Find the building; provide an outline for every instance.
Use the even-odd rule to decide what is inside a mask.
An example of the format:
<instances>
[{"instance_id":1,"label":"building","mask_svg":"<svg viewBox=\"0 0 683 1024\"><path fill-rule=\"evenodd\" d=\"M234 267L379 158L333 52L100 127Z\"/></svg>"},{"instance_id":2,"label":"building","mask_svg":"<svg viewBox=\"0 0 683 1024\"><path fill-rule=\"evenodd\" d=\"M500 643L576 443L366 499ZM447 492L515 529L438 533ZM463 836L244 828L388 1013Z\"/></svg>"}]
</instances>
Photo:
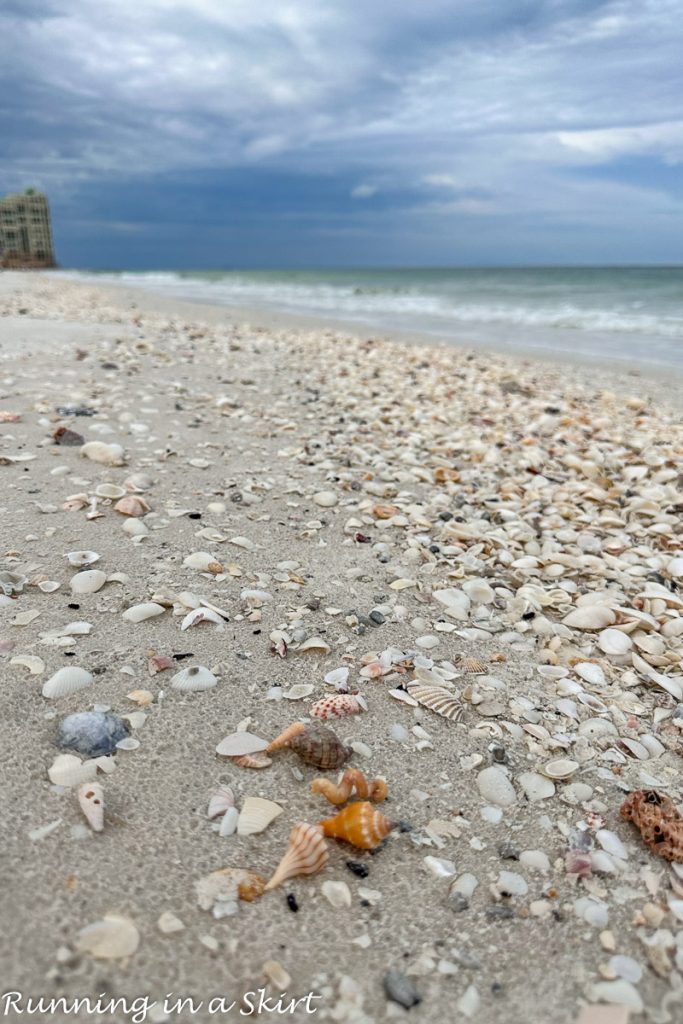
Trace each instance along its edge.
<instances>
[{"instance_id":1,"label":"building","mask_svg":"<svg viewBox=\"0 0 683 1024\"><path fill-rule=\"evenodd\" d=\"M0 268L43 268L56 266L54 255L49 208L46 195L28 188L24 193L10 194L0 199Z\"/></svg>"}]
</instances>

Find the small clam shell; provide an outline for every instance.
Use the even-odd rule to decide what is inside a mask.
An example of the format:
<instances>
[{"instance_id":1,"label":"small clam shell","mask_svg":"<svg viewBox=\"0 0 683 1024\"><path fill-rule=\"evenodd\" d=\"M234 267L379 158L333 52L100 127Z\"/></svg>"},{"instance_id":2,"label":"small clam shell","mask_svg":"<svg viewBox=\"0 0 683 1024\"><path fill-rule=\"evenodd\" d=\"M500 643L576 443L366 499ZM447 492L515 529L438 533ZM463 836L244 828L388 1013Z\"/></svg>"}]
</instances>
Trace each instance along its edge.
<instances>
[{"instance_id":1,"label":"small clam shell","mask_svg":"<svg viewBox=\"0 0 683 1024\"><path fill-rule=\"evenodd\" d=\"M137 519L133 518L128 518L122 523L122 530L132 537L145 537L149 535L149 529L144 523Z\"/></svg>"},{"instance_id":2,"label":"small clam shell","mask_svg":"<svg viewBox=\"0 0 683 1024\"><path fill-rule=\"evenodd\" d=\"M70 582L71 590L73 594L83 595L97 592L103 587L107 580L106 574L100 570L93 569L80 572L73 576Z\"/></svg>"},{"instance_id":3,"label":"small clam shell","mask_svg":"<svg viewBox=\"0 0 683 1024\"><path fill-rule=\"evenodd\" d=\"M256 753L265 750L268 745L268 741L263 739L248 732L236 732L227 736L220 742L216 748L217 755L223 757L239 757Z\"/></svg>"},{"instance_id":4,"label":"small clam shell","mask_svg":"<svg viewBox=\"0 0 683 1024\"><path fill-rule=\"evenodd\" d=\"M246 797L238 819L237 835L249 835L259 833L265 830L272 821L283 812L283 808L274 802L256 797Z\"/></svg>"},{"instance_id":5,"label":"small clam shell","mask_svg":"<svg viewBox=\"0 0 683 1024\"><path fill-rule=\"evenodd\" d=\"M134 517L141 517L150 511L150 507L144 499L138 496L132 495L127 495L116 502L114 507L116 511L123 515Z\"/></svg>"},{"instance_id":6,"label":"small clam shell","mask_svg":"<svg viewBox=\"0 0 683 1024\"><path fill-rule=\"evenodd\" d=\"M629 635L618 629L612 628L608 628L600 632L598 639L598 645L603 652L612 656L620 656L628 654L634 644Z\"/></svg>"},{"instance_id":7,"label":"small clam shell","mask_svg":"<svg viewBox=\"0 0 683 1024\"><path fill-rule=\"evenodd\" d=\"M91 551L70 551L66 556L70 564L77 567L91 564L99 560L101 556L97 552Z\"/></svg>"},{"instance_id":8,"label":"small clam shell","mask_svg":"<svg viewBox=\"0 0 683 1024\"><path fill-rule=\"evenodd\" d=\"M125 461L124 449L118 444L108 444L98 441L93 441L85 444L81 447L80 452L81 456L104 465L117 466L123 465Z\"/></svg>"},{"instance_id":9,"label":"small clam shell","mask_svg":"<svg viewBox=\"0 0 683 1024\"><path fill-rule=\"evenodd\" d=\"M226 837L235 833L239 819L239 812L236 807L231 807L226 810L221 821L219 829L219 835L222 837Z\"/></svg>"},{"instance_id":10,"label":"small clam shell","mask_svg":"<svg viewBox=\"0 0 683 1024\"><path fill-rule=\"evenodd\" d=\"M48 770L48 777L53 784L67 788L71 788L86 783L93 782L97 774L97 765L93 760L83 761L74 754L60 754L55 759Z\"/></svg>"},{"instance_id":11,"label":"small clam shell","mask_svg":"<svg viewBox=\"0 0 683 1024\"><path fill-rule=\"evenodd\" d=\"M145 602L131 607L124 611L122 616L125 620L136 623L158 616L164 613L165 609L163 606L153 602Z\"/></svg>"},{"instance_id":12,"label":"small clam shell","mask_svg":"<svg viewBox=\"0 0 683 1024\"><path fill-rule=\"evenodd\" d=\"M595 604L574 609L562 620L563 624L583 631L600 631L611 625L616 621L616 616L613 610L602 605Z\"/></svg>"},{"instance_id":13,"label":"small clam shell","mask_svg":"<svg viewBox=\"0 0 683 1024\"><path fill-rule=\"evenodd\" d=\"M203 572L208 572L215 575L223 572L223 567L216 557L206 552L194 552L187 556L183 561L183 565Z\"/></svg>"},{"instance_id":14,"label":"small clam shell","mask_svg":"<svg viewBox=\"0 0 683 1024\"><path fill-rule=\"evenodd\" d=\"M202 623L212 623L217 626L217 631L222 631L225 629L223 620L217 613L210 609L202 607L200 607L189 612L183 619L181 623L181 631L184 631L191 627L196 626Z\"/></svg>"},{"instance_id":15,"label":"small clam shell","mask_svg":"<svg viewBox=\"0 0 683 1024\"><path fill-rule=\"evenodd\" d=\"M570 759L564 759L560 758L552 761L541 767L540 771L548 778L560 780L566 779L572 776L580 768L579 763Z\"/></svg>"},{"instance_id":16,"label":"small clam shell","mask_svg":"<svg viewBox=\"0 0 683 1024\"><path fill-rule=\"evenodd\" d=\"M125 488L112 483L105 482L98 485L95 490L95 494L99 497L111 499L118 499L124 497L127 493Z\"/></svg>"},{"instance_id":17,"label":"small clam shell","mask_svg":"<svg viewBox=\"0 0 683 1024\"><path fill-rule=\"evenodd\" d=\"M299 700L309 696L314 691L315 687L310 684L304 684L300 683L292 686L289 690L285 691L282 695L285 699L292 700Z\"/></svg>"},{"instance_id":18,"label":"small clam shell","mask_svg":"<svg viewBox=\"0 0 683 1024\"><path fill-rule=\"evenodd\" d=\"M193 692L207 690L216 686L218 681L217 678L210 670L203 666L192 666L182 670L174 675L170 680L172 688L186 692Z\"/></svg>"},{"instance_id":19,"label":"small clam shell","mask_svg":"<svg viewBox=\"0 0 683 1024\"><path fill-rule=\"evenodd\" d=\"M102 831L104 827L104 798L102 786L95 782L82 784L79 786L77 794L80 806L89 824L93 831Z\"/></svg>"},{"instance_id":20,"label":"small clam shell","mask_svg":"<svg viewBox=\"0 0 683 1024\"><path fill-rule=\"evenodd\" d=\"M94 683L94 676L86 670L76 666L66 666L60 669L43 684L42 695L49 699L55 699L78 691Z\"/></svg>"},{"instance_id":21,"label":"small clam shell","mask_svg":"<svg viewBox=\"0 0 683 1024\"><path fill-rule=\"evenodd\" d=\"M331 648L329 646L321 637L311 637L300 644L296 649L300 653L310 651L326 653L330 653Z\"/></svg>"}]
</instances>

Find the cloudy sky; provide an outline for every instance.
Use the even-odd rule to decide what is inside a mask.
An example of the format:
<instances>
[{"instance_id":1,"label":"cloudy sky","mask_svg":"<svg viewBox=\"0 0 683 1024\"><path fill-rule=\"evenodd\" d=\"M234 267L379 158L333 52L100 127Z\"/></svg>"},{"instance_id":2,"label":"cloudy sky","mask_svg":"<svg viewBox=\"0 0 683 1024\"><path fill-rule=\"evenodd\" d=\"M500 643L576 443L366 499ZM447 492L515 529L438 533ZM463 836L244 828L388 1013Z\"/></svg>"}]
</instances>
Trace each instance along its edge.
<instances>
[{"instance_id":1,"label":"cloudy sky","mask_svg":"<svg viewBox=\"0 0 683 1024\"><path fill-rule=\"evenodd\" d=\"M46 189L52 201L59 258L64 265L100 267L414 265L683 262L683 0L334 0L0 0L0 192L34 185Z\"/></svg>"}]
</instances>

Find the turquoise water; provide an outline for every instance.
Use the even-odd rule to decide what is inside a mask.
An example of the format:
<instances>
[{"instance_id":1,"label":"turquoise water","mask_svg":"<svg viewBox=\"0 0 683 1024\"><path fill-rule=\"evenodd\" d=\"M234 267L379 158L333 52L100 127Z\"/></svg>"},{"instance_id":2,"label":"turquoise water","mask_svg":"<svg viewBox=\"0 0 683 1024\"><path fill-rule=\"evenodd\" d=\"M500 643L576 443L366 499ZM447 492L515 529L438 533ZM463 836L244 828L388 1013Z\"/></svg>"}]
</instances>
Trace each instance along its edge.
<instances>
[{"instance_id":1,"label":"turquoise water","mask_svg":"<svg viewBox=\"0 0 683 1024\"><path fill-rule=\"evenodd\" d=\"M62 275L131 286L201 302L311 316L387 330L397 329L475 344L572 353L581 358L605 358L683 368L683 267L559 268L543 268L290 271L133 272L104 273L66 272Z\"/></svg>"}]
</instances>

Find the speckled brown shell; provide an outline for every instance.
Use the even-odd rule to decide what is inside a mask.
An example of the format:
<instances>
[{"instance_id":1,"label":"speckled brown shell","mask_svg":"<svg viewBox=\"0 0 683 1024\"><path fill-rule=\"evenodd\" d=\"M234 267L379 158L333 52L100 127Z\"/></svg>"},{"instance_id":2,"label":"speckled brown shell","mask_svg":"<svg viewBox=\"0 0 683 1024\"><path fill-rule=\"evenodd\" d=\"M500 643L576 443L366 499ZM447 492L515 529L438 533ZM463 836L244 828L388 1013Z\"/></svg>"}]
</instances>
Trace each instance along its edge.
<instances>
[{"instance_id":1,"label":"speckled brown shell","mask_svg":"<svg viewBox=\"0 0 683 1024\"><path fill-rule=\"evenodd\" d=\"M306 764L312 765L323 770L332 770L341 768L353 753L352 749L342 744L334 732L329 728L318 725L313 725L308 727L302 732L291 739L290 746Z\"/></svg>"},{"instance_id":2,"label":"speckled brown shell","mask_svg":"<svg viewBox=\"0 0 683 1024\"><path fill-rule=\"evenodd\" d=\"M670 862L683 863L683 819L672 800L654 790L639 790L630 794L623 803L620 810L621 817L635 824L640 831L642 839L653 852Z\"/></svg>"}]
</instances>

